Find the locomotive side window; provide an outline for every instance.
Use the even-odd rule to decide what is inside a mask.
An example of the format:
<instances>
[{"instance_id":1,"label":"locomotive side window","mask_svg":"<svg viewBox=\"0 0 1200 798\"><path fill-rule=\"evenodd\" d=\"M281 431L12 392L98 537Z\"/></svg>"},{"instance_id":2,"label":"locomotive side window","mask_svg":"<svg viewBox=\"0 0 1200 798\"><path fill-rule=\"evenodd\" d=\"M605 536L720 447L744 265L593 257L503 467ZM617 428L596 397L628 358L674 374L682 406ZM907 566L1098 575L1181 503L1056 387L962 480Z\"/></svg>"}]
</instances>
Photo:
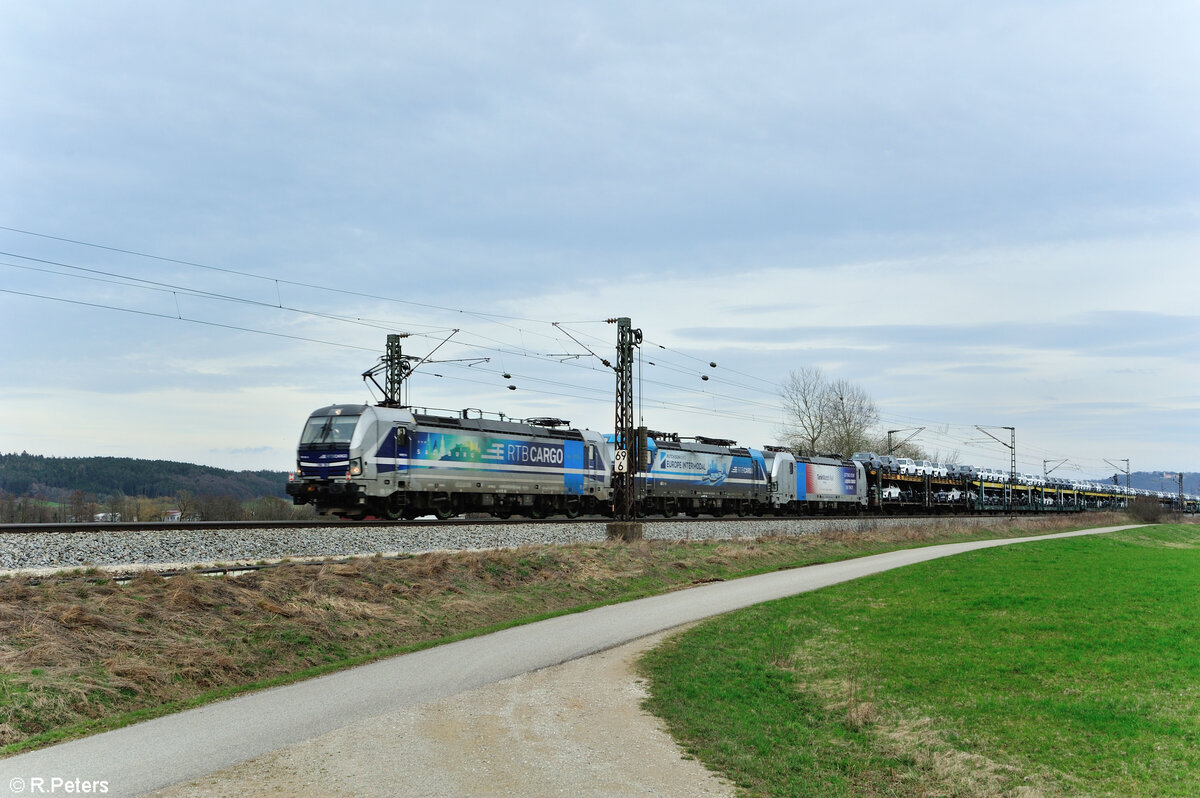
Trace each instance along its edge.
<instances>
[{"instance_id":1,"label":"locomotive side window","mask_svg":"<svg viewBox=\"0 0 1200 798\"><path fill-rule=\"evenodd\" d=\"M401 426L397 426L395 431L396 437L396 443L397 447L402 447L407 445L407 429Z\"/></svg>"},{"instance_id":2,"label":"locomotive side window","mask_svg":"<svg viewBox=\"0 0 1200 798\"><path fill-rule=\"evenodd\" d=\"M348 445L359 418L357 415L343 415L339 416L314 416L309 419L302 434L300 445Z\"/></svg>"}]
</instances>

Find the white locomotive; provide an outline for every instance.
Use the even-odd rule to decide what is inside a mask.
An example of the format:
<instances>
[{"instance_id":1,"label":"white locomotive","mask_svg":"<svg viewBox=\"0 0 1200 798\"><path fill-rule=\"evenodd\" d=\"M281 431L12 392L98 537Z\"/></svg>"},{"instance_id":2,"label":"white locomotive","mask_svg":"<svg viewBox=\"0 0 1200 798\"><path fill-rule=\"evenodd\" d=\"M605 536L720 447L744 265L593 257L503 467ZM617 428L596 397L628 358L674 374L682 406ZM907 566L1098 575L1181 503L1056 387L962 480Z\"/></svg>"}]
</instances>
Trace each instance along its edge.
<instances>
[{"instance_id":1,"label":"white locomotive","mask_svg":"<svg viewBox=\"0 0 1200 798\"><path fill-rule=\"evenodd\" d=\"M441 519L468 512L485 512L504 518L518 512L536 518L558 513L569 517L605 511L610 500L611 453L602 434L588 430L563 429L566 423L555 419L488 420L477 410L445 415L414 413L412 409L356 405L333 405L316 410L306 422L298 447L297 470L286 489L297 504L313 503L321 513L348 518L378 517L394 519L433 515Z\"/></svg>"}]
</instances>

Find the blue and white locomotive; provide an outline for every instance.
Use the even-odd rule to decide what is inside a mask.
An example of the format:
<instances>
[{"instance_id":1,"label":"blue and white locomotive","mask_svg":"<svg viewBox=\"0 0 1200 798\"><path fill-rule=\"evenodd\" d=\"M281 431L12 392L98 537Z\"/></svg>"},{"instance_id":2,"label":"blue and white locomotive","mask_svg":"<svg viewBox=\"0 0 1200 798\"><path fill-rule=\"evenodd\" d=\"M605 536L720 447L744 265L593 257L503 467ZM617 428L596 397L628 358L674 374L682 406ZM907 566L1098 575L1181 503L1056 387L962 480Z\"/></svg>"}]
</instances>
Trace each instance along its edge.
<instances>
[{"instance_id":1,"label":"blue and white locomotive","mask_svg":"<svg viewBox=\"0 0 1200 798\"><path fill-rule=\"evenodd\" d=\"M394 519L433 515L441 519L468 512L483 512L505 518L515 513L536 517L559 514L569 517L605 511L610 503L611 452L602 435L588 430L559 429L567 424L556 419L489 420L476 410L444 415L416 413L412 409L365 405L333 405L313 411L304 428L297 451L297 470L286 489L296 504L312 503L320 513L355 519L371 516Z\"/></svg>"},{"instance_id":2,"label":"blue and white locomotive","mask_svg":"<svg viewBox=\"0 0 1200 798\"><path fill-rule=\"evenodd\" d=\"M638 512L643 515L654 514L670 517L682 512L693 517L702 513L714 515L761 515L767 510L770 497L767 468L763 453L758 450L736 447L733 441L704 438L683 440L676 434L650 431L643 436L641 446L644 451L635 479ZM611 448L614 436L605 436Z\"/></svg>"},{"instance_id":3,"label":"blue and white locomotive","mask_svg":"<svg viewBox=\"0 0 1200 798\"><path fill-rule=\"evenodd\" d=\"M797 458L788 450L770 446L766 453L772 488L771 505L779 512L785 514L840 514L860 512L868 508L868 483L864 466L861 462L830 457L807 457Z\"/></svg>"}]
</instances>

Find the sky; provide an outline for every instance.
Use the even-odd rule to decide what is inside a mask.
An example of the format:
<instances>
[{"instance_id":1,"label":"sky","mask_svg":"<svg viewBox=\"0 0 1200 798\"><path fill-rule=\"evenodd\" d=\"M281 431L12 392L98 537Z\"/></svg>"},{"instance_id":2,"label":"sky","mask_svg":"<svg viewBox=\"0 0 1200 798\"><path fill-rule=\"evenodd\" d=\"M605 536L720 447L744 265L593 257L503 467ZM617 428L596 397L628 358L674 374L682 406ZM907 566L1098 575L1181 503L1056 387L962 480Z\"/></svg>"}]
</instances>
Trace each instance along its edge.
<instances>
[{"instance_id":1,"label":"sky","mask_svg":"<svg viewBox=\"0 0 1200 798\"><path fill-rule=\"evenodd\" d=\"M298 432L313 408L380 399L360 375L378 363L388 333L404 334L403 353L424 359L407 383L413 406L560 418L606 432L614 425L615 317L628 317L645 337L635 369L637 415L649 428L764 445L781 440L780 383L809 366L862 387L881 409L880 429L922 429L913 441L940 458L1007 468L1006 427L1015 427L1019 471L1101 479L1119 469L1200 472L1200 6L1192 2L796 2L688 3L280 2L148 3L9 0L0 11L0 452L179 460L236 469L293 469Z\"/></svg>"}]
</instances>

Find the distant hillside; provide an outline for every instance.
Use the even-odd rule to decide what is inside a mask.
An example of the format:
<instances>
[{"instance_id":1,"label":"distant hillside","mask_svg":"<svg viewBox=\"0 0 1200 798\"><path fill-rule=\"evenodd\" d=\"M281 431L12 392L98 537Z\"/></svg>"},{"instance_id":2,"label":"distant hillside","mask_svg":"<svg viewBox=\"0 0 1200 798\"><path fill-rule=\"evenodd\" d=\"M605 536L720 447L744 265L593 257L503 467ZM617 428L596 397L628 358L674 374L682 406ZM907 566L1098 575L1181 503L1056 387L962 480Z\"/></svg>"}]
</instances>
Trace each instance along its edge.
<instances>
[{"instance_id":1,"label":"distant hillside","mask_svg":"<svg viewBox=\"0 0 1200 798\"><path fill-rule=\"evenodd\" d=\"M33 496L40 493L51 499L63 499L76 489L98 497L115 495L156 497L177 496L181 490L197 496L232 496L243 501L265 496L286 497L287 472L265 471L234 471L180 462L109 457L61 458L22 454L0 454L0 492L18 496Z\"/></svg>"},{"instance_id":2,"label":"distant hillside","mask_svg":"<svg viewBox=\"0 0 1200 798\"><path fill-rule=\"evenodd\" d=\"M1173 494L1179 491L1178 472L1172 472L1170 477L1164 479L1164 472L1160 471L1152 472L1131 472L1130 487L1156 491L1162 491ZM1183 485L1185 494L1200 495L1200 472L1183 472L1184 481ZM1124 474L1119 474L1119 484L1124 485L1126 480Z\"/></svg>"}]
</instances>

